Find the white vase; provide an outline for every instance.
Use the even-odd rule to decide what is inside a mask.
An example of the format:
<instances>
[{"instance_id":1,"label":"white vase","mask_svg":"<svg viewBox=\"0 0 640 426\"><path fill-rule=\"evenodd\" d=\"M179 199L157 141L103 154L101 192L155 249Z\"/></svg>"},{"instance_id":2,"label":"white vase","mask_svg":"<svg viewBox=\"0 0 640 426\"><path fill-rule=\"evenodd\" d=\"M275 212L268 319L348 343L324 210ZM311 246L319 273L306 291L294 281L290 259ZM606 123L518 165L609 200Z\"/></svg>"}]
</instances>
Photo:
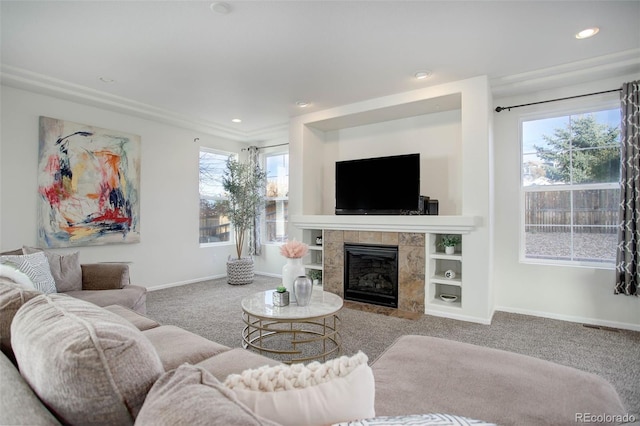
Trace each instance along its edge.
<instances>
[{"instance_id":1,"label":"white vase","mask_svg":"<svg viewBox=\"0 0 640 426\"><path fill-rule=\"evenodd\" d=\"M445 249L445 253L448 254L454 254L455 250L455 246L446 246Z\"/></svg>"},{"instance_id":2,"label":"white vase","mask_svg":"<svg viewBox=\"0 0 640 426\"><path fill-rule=\"evenodd\" d=\"M292 302L296 301L293 283L296 278L301 275L305 275L305 269L302 262L302 258L287 258L287 263L283 266L282 271L282 278L283 284L289 292L291 301Z\"/></svg>"}]
</instances>

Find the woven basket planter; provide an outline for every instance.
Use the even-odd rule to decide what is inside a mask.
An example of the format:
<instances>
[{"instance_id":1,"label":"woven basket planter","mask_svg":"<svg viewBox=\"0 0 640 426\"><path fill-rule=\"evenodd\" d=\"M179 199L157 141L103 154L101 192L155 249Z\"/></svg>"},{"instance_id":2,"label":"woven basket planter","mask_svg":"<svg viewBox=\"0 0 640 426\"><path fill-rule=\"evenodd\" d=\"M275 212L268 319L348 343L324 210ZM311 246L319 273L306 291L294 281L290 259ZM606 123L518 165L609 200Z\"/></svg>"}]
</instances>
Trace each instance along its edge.
<instances>
[{"instance_id":1,"label":"woven basket planter","mask_svg":"<svg viewBox=\"0 0 640 426\"><path fill-rule=\"evenodd\" d=\"M244 257L242 258L230 258L227 262L227 274L228 284L233 285L245 285L253 282L254 278L254 261L252 257Z\"/></svg>"}]
</instances>

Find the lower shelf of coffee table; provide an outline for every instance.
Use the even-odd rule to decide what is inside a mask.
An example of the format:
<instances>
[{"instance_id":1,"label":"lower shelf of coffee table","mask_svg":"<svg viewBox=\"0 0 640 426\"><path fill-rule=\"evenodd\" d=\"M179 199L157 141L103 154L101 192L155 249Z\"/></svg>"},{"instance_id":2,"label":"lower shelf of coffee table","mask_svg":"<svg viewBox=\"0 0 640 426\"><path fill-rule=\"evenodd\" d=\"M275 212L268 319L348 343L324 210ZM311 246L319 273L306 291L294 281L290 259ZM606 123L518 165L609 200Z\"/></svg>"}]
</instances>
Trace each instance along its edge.
<instances>
[{"instance_id":1,"label":"lower shelf of coffee table","mask_svg":"<svg viewBox=\"0 0 640 426\"><path fill-rule=\"evenodd\" d=\"M341 343L339 331L340 319L336 314L321 317L291 320L266 319L243 312L243 319L245 326L242 332L243 347L287 364L317 360L323 362L340 354L341 348Z\"/></svg>"}]
</instances>

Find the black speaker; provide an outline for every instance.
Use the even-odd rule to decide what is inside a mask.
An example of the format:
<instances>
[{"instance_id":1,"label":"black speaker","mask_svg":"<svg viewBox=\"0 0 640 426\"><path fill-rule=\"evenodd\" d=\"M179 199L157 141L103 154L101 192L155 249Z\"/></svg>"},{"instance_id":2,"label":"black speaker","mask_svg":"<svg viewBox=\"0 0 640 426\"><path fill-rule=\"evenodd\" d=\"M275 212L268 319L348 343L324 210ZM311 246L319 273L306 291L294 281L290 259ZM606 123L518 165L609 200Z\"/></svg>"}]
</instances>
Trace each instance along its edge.
<instances>
[{"instance_id":1,"label":"black speaker","mask_svg":"<svg viewBox=\"0 0 640 426\"><path fill-rule=\"evenodd\" d=\"M431 215L438 215L438 211L439 205L438 200L430 199L429 198L427 205L426 214Z\"/></svg>"},{"instance_id":2,"label":"black speaker","mask_svg":"<svg viewBox=\"0 0 640 426\"><path fill-rule=\"evenodd\" d=\"M418 213L416 214L423 215L424 215L428 214L427 209L428 211L428 207L429 197L420 195L419 198Z\"/></svg>"}]
</instances>

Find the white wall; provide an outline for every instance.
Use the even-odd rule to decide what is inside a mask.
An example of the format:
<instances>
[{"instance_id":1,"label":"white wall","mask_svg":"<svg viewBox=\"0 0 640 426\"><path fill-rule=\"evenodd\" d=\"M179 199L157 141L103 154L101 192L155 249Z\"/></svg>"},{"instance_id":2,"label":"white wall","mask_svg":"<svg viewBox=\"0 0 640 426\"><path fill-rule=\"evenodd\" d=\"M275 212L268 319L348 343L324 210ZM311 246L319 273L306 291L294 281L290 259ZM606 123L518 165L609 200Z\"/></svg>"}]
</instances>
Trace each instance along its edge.
<instances>
[{"instance_id":1,"label":"white wall","mask_svg":"<svg viewBox=\"0 0 640 426\"><path fill-rule=\"evenodd\" d=\"M640 298L613 294L614 270L574 267L524 264L519 261L520 225L519 205L520 201L520 156L519 121L522 116L547 111L567 112L572 108L599 105L617 106L619 97L617 93L601 95L520 108L494 114L495 134L495 214L494 241L495 245L494 284L496 310L501 310L581 322L640 330ZM495 105L508 106L619 88L623 82L639 79L637 75L626 78L610 79L554 91L542 92L519 97L496 99Z\"/></svg>"},{"instance_id":2,"label":"white wall","mask_svg":"<svg viewBox=\"0 0 640 426\"><path fill-rule=\"evenodd\" d=\"M198 241L199 196L198 191L198 156L200 145L231 152L239 152L244 144L147 120L9 87L2 86L0 160L0 247L3 251L37 243L37 197L38 119L41 115L141 135L141 194L140 221L141 243L95 246L58 250L62 252L79 250L82 263L113 261L131 262L130 269L133 283L151 287L202 280L206 278L226 275L226 257L233 252L233 245L200 248ZM196 144L193 138L201 138Z\"/></svg>"}]
</instances>

